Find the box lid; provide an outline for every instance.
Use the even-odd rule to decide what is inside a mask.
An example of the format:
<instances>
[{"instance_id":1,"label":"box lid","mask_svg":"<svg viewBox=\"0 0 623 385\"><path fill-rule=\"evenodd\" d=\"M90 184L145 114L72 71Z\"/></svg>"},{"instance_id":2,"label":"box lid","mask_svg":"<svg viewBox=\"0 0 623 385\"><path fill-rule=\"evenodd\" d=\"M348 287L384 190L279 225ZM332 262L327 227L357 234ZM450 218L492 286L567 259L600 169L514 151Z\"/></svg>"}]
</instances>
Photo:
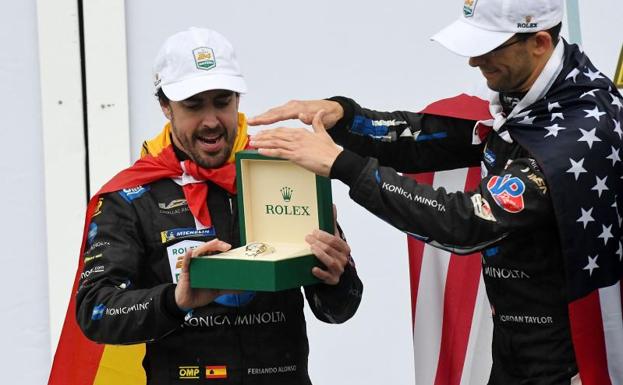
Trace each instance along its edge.
<instances>
[{"instance_id":1,"label":"box lid","mask_svg":"<svg viewBox=\"0 0 623 385\"><path fill-rule=\"evenodd\" d=\"M236 153L238 201L241 243L245 244L258 241L272 243L304 243L305 236L318 228L330 233L334 233L331 184L328 178L318 176L287 160L262 156L255 150L246 150Z\"/></svg>"}]
</instances>

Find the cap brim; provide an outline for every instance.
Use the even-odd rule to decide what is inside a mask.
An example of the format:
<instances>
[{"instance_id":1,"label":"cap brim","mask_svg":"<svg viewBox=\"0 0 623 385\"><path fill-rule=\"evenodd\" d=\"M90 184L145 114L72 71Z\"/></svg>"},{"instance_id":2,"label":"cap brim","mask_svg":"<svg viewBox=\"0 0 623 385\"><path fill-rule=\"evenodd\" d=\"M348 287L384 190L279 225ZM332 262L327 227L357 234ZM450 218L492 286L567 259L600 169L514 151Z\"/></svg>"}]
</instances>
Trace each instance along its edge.
<instances>
[{"instance_id":1,"label":"cap brim","mask_svg":"<svg viewBox=\"0 0 623 385\"><path fill-rule=\"evenodd\" d=\"M178 101L186 99L192 96L205 91L220 89L243 93L247 92L246 84L243 78L238 76L222 75L208 75L210 76L194 77L170 84L162 85L162 89L165 95L172 101Z\"/></svg>"},{"instance_id":2,"label":"cap brim","mask_svg":"<svg viewBox=\"0 0 623 385\"><path fill-rule=\"evenodd\" d=\"M502 44L513 36L515 32L501 32L482 29L465 21L460 18L430 38L436 41L451 51L459 55L467 57L475 57L483 55L491 51Z\"/></svg>"}]
</instances>

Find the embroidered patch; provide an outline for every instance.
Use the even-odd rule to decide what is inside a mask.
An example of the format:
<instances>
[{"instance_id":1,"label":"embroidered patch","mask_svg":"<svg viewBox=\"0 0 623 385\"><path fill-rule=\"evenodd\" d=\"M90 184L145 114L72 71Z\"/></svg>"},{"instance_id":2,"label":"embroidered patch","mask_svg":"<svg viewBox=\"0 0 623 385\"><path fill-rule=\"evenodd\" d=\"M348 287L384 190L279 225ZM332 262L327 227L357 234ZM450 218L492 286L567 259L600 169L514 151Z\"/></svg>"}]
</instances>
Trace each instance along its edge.
<instances>
[{"instance_id":1,"label":"embroidered patch","mask_svg":"<svg viewBox=\"0 0 623 385\"><path fill-rule=\"evenodd\" d=\"M194 249L203 244L205 242L190 240L178 242L173 245L167 247L167 254L169 261L170 268L172 277L172 282L177 284L180 271L181 273L182 259L183 257L188 250Z\"/></svg>"},{"instance_id":2,"label":"embroidered patch","mask_svg":"<svg viewBox=\"0 0 623 385\"><path fill-rule=\"evenodd\" d=\"M121 197L129 203L130 203L134 200L141 197L145 192L149 191L149 187L138 186L132 188L124 189L118 192Z\"/></svg>"},{"instance_id":3,"label":"embroidered patch","mask_svg":"<svg viewBox=\"0 0 623 385\"><path fill-rule=\"evenodd\" d=\"M516 213L521 212L524 208L523 194L525 190L525 186L522 180L516 177L512 177L511 174L507 174L502 177L498 176L494 176L487 182L487 187L493 198L498 205L506 211L512 213Z\"/></svg>"}]
</instances>

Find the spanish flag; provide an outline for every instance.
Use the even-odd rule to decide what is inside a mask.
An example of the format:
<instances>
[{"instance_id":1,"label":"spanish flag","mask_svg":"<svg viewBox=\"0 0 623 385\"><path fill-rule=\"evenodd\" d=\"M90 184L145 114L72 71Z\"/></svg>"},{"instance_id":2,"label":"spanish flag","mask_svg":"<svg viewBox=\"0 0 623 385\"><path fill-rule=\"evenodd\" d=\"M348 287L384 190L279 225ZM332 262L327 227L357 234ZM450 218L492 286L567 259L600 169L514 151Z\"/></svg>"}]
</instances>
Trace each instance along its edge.
<instances>
[{"instance_id":1,"label":"spanish flag","mask_svg":"<svg viewBox=\"0 0 623 385\"><path fill-rule=\"evenodd\" d=\"M88 202L78 266L66 315L47 385L142 385L146 383L146 376L141 363L145 354L145 344L125 345L121 346L98 344L87 339L82 333L76 321L76 307L75 298L84 262L82 257L91 218L99 213L98 210L101 205L100 196L104 194L149 183L159 179L173 176L171 170L161 168L162 159L174 157L170 139L170 123L168 123L160 134L143 145L142 157L131 167L122 171L105 184L99 192ZM235 175L234 153L248 147L248 140L246 120L244 114L239 114L237 134L232 151L232 155L225 166L211 170L199 169L203 173L212 173L226 175L220 179L232 180L230 175ZM196 218L205 218L209 221L209 214L204 207L196 207L197 212L191 208ZM209 377L212 378L226 378L226 368L218 365L215 370L216 375L225 377Z\"/></svg>"},{"instance_id":2,"label":"spanish flag","mask_svg":"<svg viewBox=\"0 0 623 385\"><path fill-rule=\"evenodd\" d=\"M227 371L226 366L206 366L205 378L208 379L223 379L227 378Z\"/></svg>"}]
</instances>

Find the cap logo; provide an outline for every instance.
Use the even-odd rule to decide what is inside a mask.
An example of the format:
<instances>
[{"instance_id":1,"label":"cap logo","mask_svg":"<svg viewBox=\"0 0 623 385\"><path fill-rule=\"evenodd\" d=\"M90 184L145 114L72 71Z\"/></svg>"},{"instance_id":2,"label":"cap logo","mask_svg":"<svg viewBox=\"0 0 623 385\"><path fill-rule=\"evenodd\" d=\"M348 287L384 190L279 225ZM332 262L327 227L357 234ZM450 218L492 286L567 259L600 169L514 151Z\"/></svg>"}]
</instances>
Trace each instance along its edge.
<instances>
[{"instance_id":1,"label":"cap logo","mask_svg":"<svg viewBox=\"0 0 623 385\"><path fill-rule=\"evenodd\" d=\"M155 76L154 82L154 86L157 87L159 86L161 82L161 78L159 73L156 73Z\"/></svg>"},{"instance_id":2,"label":"cap logo","mask_svg":"<svg viewBox=\"0 0 623 385\"><path fill-rule=\"evenodd\" d=\"M209 70L215 67L216 65L215 57L214 53L212 49L207 47L200 47L193 50L194 59L196 64L196 68L203 70Z\"/></svg>"},{"instance_id":3,"label":"cap logo","mask_svg":"<svg viewBox=\"0 0 623 385\"><path fill-rule=\"evenodd\" d=\"M532 22L533 18L533 16L525 16L524 18L524 22L517 23L517 28L522 28L529 29L536 28L538 27L538 23L534 23Z\"/></svg>"},{"instance_id":4,"label":"cap logo","mask_svg":"<svg viewBox=\"0 0 623 385\"><path fill-rule=\"evenodd\" d=\"M478 0L465 0L464 4L463 13L466 18L468 17L472 17L474 14L476 5Z\"/></svg>"}]
</instances>

